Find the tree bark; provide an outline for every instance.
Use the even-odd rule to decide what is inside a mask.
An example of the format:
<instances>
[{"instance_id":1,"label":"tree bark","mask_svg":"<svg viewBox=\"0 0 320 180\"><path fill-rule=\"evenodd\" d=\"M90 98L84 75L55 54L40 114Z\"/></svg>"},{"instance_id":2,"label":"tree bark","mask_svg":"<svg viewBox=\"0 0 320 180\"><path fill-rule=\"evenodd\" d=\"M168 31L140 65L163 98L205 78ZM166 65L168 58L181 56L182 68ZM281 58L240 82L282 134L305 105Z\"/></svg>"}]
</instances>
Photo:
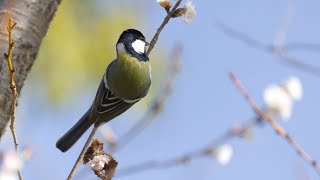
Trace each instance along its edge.
<instances>
[{"instance_id":1,"label":"tree bark","mask_svg":"<svg viewBox=\"0 0 320 180\"><path fill-rule=\"evenodd\" d=\"M12 101L12 93L10 87L10 83L8 65L3 55L8 50L8 34L6 30L6 26L10 16L17 24L13 32L13 39L15 43L13 50L12 59L13 65L16 70L15 75L15 81L19 95L26 78L33 64L42 41L47 32L48 28L61 1L62 0L0 0L0 74L0 140L3 135L9 121L10 108Z\"/></svg>"}]
</instances>

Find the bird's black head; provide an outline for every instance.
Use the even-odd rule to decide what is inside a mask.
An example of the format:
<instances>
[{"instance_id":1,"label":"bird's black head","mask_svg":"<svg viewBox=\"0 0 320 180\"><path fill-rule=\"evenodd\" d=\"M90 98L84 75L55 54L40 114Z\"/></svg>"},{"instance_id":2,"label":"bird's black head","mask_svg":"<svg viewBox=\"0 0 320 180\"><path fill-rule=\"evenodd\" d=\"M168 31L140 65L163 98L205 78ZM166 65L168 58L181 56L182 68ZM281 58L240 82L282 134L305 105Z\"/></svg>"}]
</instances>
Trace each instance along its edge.
<instances>
[{"instance_id":1,"label":"bird's black head","mask_svg":"<svg viewBox=\"0 0 320 180\"><path fill-rule=\"evenodd\" d=\"M123 32L119 38L118 42L117 43L117 53L123 52L127 53L141 61L148 61L149 59L146 53L146 47L148 44L145 39L144 35L139 31L134 29L128 29Z\"/></svg>"}]
</instances>

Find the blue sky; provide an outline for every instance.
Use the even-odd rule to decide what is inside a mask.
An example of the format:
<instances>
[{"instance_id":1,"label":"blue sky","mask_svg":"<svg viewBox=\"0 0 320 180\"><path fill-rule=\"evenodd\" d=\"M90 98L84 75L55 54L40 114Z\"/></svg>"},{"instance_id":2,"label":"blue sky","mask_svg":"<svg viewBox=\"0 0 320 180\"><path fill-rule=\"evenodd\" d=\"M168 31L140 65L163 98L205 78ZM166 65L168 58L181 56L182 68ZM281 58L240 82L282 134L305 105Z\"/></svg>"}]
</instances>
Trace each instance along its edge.
<instances>
[{"instance_id":1,"label":"blue sky","mask_svg":"<svg viewBox=\"0 0 320 180\"><path fill-rule=\"evenodd\" d=\"M301 79L304 89L303 99L295 104L292 117L287 123L279 122L304 147L306 151L316 159L320 159L320 144L316 141L319 135L318 106L320 87L319 78L284 64L278 57L248 46L244 43L226 35L217 27L216 22L222 22L267 44L272 43L278 30L282 23L289 4L294 8L296 12L288 29L285 43L297 42L320 43L320 38L318 34L320 26L317 20L320 15L319 7L320 2L314 0L298 1L256 1L252 0L234 1L194 1L198 14L189 25L184 24L181 19L173 19L161 34L158 44L171 49L177 41L184 45L184 51L182 57L182 70L174 81L173 91L165 105L164 110L144 132L124 149L115 155L119 163L119 168L151 160L161 160L180 155L202 147L233 125L243 122L254 115L247 103L229 80L228 72L235 72L246 87L250 95L262 106L262 92L268 84L280 82L290 76L296 76ZM197 159L186 165L165 169L147 171L133 175L119 178L124 180L159 179L199 179L203 180L216 179L230 180L235 179L258 179L262 180L277 179L299 179L300 174L306 174L309 179L318 179L317 173L295 153L293 149L268 126L254 128L254 137L251 141L236 139L229 142L234 147L234 157L227 166L221 166L213 159L207 158ZM30 144L35 150L34 156L25 165L23 172L25 179L64 179L70 170L86 138L84 137L67 153L63 154L55 148L55 143L61 134L74 124L90 104L95 93L95 88L84 90L81 99L66 103L63 107L55 108L46 105L36 87L27 83L23 89L18 110L18 133L22 147ZM123 0L117 5L142 10L145 16L138 28L142 29L149 40L162 21L165 14L155 1L141 1L135 4ZM140 108L135 107L109 124L121 135L128 126L128 119L138 119L143 113ZM291 54L305 62L320 65L317 60L320 55L314 52L302 51L296 51ZM81 174L77 175L75 179L94 179L90 172L80 170ZM11 136L8 132L3 141L7 149L12 146ZM99 8L110 8L111 0L106 3L94 1L100 3ZM159 53L156 46L154 53ZM66 119L59 122L55 119Z\"/></svg>"}]
</instances>

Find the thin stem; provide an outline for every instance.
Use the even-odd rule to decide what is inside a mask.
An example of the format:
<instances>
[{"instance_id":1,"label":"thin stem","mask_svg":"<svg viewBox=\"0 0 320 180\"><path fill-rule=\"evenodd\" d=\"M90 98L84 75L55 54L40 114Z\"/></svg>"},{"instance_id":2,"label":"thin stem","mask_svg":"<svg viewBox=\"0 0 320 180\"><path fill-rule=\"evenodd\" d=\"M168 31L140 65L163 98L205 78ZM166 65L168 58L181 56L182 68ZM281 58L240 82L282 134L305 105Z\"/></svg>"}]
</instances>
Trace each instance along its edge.
<instances>
[{"instance_id":1,"label":"thin stem","mask_svg":"<svg viewBox=\"0 0 320 180\"><path fill-rule=\"evenodd\" d=\"M14 78L15 73L15 69L13 68L12 59L12 52L14 44L12 37L12 31L16 24L17 23L13 23L12 19L10 17L7 27L9 41L8 39L8 50L7 54L4 54L4 56L7 60L9 70L10 74L10 87L12 91L13 97L11 109L10 115L11 113L11 120L10 129L11 129L15 145L15 148L17 151L18 147L18 142L17 137L15 131L15 116L17 101L18 94L17 91Z\"/></svg>"},{"instance_id":2,"label":"thin stem","mask_svg":"<svg viewBox=\"0 0 320 180\"><path fill-rule=\"evenodd\" d=\"M256 114L269 123L276 133L288 142L291 146L298 154L301 157L308 163L312 166L317 173L320 174L320 167L319 163L315 160L308 154L306 152L291 136L288 132L287 133L283 127L274 120L272 116L269 115L262 111L250 95L249 95L244 87L236 76L236 75L232 73L231 72L230 77L232 81L239 91L245 98L252 108Z\"/></svg>"},{"instance_id":3,"label":"thin stem","mask_svg":"<svg viewBox=\"0 0 320 180\"><path fill-rule=\"evenodd\" d=\"M245 33L239 31L225 24L217 22L217 27L224 33L232 38L239 40L247 45L257 49L274 55L278 57L281 62L285 63L290 66L298 69L307 73L320 77L320 66L315 65L307 63L306 64L306 60L297 58L288 54L288 51L298 50L299 47L302 50L306 49L316 51L314 52L319 52L316 46L318 45L314 45L305 43L300 43L302 44L297 43L297 46L283 45L279 46L272 44L266 44L261 42Z\"/></svg>"},{"instance_id":4,"label":"thin stem","mask_svg":"<svg viewBox=\"0 0 320 180\"><path fill-rule=\"evenodd\" d=\"M161 32L164 28L171 18L173 13L179 6L182 0L178 0L175 5L167 15L164 20L160 26L157 30L157 31L154 36L150 42L150 43L149 47L147 51L147 55L149 55L154 47L156 43Z\"/></svg>"},{"instance_id":5,"label":"thin stem","mask_svg":"<svg viewBox=\"0 0 320 180\"><path fill-rule=\"evenodd\" d=\"M15 151L18 152L18 139L15 130L15 117L17 102L18 94L14 78L15 76L15 70L13 66L12 59L12 53L14 45L13 39L12 36L12 32L14 28L16 25L10 17L9 20L6 29L7 27L8 37L8 49L7 53L4 54L5 59L7 60L9 72L10 74L10 88L12 92L13 96L12 97L12 101L10 113L11 119L10 125L10 129L12 134L15 146ZM24 179L22 177L21 171L18 168L17 173L18 175L20 180Z\"/></svg>"},{"instance_id":6,"label":"thin stem","mask_svg":"<svg viewBox=\"0 0 320 180\"><path fill-rule=\"evenodd\" d=\"M115 146L112 150L115 152L121 150L140 134L152 121L156 114L153 110L148 110L144 115L134 126L130 128L128 132L121 137L120 138Z\"/></svg>"},{"instance_id":7,"label":"thin stem","mask_svg":"<svg viewBox=\"0 0 320 180\"><path fill-rule=\"evenodd\" d=\"M160 169L173 167L178 165L182 165L187 163L191 161L192 159L204 157L208 155L208 150L209 149L205 148L191 153L176 157L175 157L160 161L150 161L135 165L121 169L118 171L118 175L121 176L126 176L132 174L138 173L143 171L155 169Z\"/></svg>"},{"instance_id":8,"label":"thin stem","mask_svg":"<svg viewBox=\"0 0 320 180\"><path fill-rule=\"evenodd\" d=\"M120 169L117 173L118 177L125 176L145 171L147 170L168 168L179 165L183 165L197 158L212 156L212 153L216 148L230 140L236 137L243 137L249 129L256 125L258 125L260 121L257 120L257 117L253 117L240 125L235 126L228 129L218 137L212 140L205 146L201 148L195 150L191 152L164 160L158 161L149 161L137 164Z\"/></svg>"},{"instance_id":9,"label":"thin stem","mask_svg":"<svg viewBox=\"0 0 320 180\"><path fill-rule=\"evenodd\" d=\"M67 179L67 180L71 180L80 164L83 160L84 155L88 148L98 128L99 127L94 126L84 146L75 163Z\"/></svg>"}]
</instances>

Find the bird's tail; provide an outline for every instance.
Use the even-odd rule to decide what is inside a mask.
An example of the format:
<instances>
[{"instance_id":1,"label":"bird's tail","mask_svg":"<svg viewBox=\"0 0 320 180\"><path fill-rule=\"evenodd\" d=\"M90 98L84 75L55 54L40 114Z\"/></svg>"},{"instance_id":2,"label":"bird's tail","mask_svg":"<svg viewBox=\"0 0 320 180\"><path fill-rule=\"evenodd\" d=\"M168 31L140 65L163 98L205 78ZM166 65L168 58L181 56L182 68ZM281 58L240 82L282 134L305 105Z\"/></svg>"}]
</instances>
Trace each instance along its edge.
<instances>
[{"instance_id":1,"label":"bird's tail","mask_svg":"<svg viewBox=\"0 0 320 180\"><path fill-rule=\"evenodd\" d=\"M89 108L89 109L75 125L58 140L56 144L56 147L63 152L65 152L69 150L76 142L90 127L93 124L89 119L91 111L91 108Z\"/></svg>"}]
</instances>

